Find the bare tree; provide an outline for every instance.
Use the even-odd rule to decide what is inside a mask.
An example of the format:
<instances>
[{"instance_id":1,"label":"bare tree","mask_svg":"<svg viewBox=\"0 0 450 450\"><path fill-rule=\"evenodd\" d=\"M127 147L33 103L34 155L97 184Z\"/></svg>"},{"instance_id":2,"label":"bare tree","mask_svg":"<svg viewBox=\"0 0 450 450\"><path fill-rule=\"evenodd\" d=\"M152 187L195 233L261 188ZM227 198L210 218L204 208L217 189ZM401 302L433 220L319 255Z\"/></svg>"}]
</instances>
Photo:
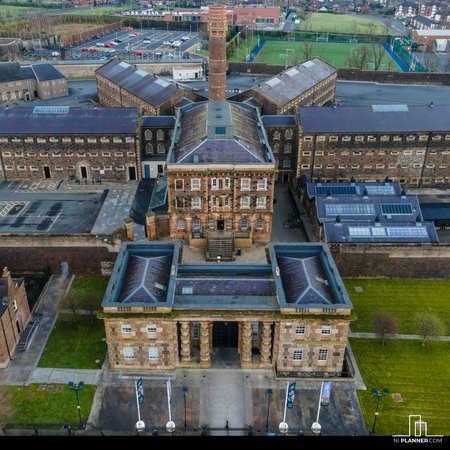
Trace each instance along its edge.
<instances>
[{"instance_id":1,"label":"bare tree","mask_svg":"<svg viewBox=\"0 0 450 450\"><path fill-rule=\"evenodd\" d=\"M368 62L370 62L370 58L371 54L370 47L367 45L362 45L357 49L352 52L348 58L347 62L349 67L356 68L363 70Z\"/></svg>"},{"instance_id":2,"label":"bare tree","mask_svg":"<svg viewBox=\"0 0 450 450\"><path fill-rule=\"evenodd\" d=\"M313 46L312 42L308 41L305 41L301 49L302 54L306 62L307 61L311 59L312 59L312 54Z\"/></svg>"},{"instance_id":3,"label":"bare tree","mask_svg":"<svg viewBox=\"0 0 450 450\"><path fill-rule=\"evenodd\" d=\"M420 313L416 315L415 321L417 329L420 335L423 337L422 346L425 346L426 339L431 336L441 336L444 332L444 326L440 319L434 315L430 313Z\"/></svg>"},{"instance_id":4,"label":"bare tree","mask_svg":"<svg viewBox=\"0 0 450 450\"><path fill-rule=\"evenodd\" d=\"M430 72L435 72L437 68L438 64L438 62L437 58L435 54L431 52L425 52L424 55L423 60L423 64L427 71Z\"/></svg>"},{"instance_id":5,"label":"bare tree","mask_svg":"<svg viewBox=\"0 0 450 450\"><path fill-rule=\"evenodd\" d=\"M371 45L372 57L372 61L374 65L374 70L379 70L379 68L383 59L384 54L385 50L384 49L380 44L374 42L373 41Z\"/></svg>"},{"instance_id":6,"label":"bare tree","mask_svg":"<svg viewBox=\"0 0 450 450\"><path fill-rule=\"evenodd\" d=\"M373 315L372 320L373 329L377 335L381 338L381 342L384 347L385 345L385 338L389 335L397 333L398 329L398 325L397 321L391 314L384 312L378 312Z\"/></svg>"}]
</instances>

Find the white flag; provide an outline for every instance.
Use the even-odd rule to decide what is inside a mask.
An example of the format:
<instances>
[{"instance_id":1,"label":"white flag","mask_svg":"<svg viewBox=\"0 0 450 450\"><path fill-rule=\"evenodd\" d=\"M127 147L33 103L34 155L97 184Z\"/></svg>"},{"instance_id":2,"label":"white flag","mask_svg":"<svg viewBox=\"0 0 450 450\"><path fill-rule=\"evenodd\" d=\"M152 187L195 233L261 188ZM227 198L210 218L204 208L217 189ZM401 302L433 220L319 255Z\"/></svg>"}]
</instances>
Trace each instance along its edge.
<instances>
[{"instance_id":1,"label":"white flag","mask_svg":"<svg viewBox=\"0 0 450 450\"><path fill-rule=\"evenodd\" d=\"M170 378L169 376L167 383L167 393L169 402L171 402L171 383Z\"/></svg>"}]
</instances>

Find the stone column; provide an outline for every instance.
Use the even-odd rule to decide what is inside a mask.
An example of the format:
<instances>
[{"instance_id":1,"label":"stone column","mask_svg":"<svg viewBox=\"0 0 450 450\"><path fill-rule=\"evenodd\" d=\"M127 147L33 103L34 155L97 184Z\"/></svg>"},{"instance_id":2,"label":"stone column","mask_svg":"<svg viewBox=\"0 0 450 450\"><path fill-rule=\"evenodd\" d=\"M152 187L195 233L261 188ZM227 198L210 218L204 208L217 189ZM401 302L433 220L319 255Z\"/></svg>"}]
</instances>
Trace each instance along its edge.
<instances>
[{"instance_id":1,"label":"stone column","mask_svg":"<svg viewBox=\"0 0 450 450\"><path fill-rule=\"evenodd\" d=\"M180 334L181 346L181 363L189 363L191 360L191 345L190 332L191 326L190 322L181 322Z\"/></svg>"},{"instance_id":2,"label":"stone column","mask_svg":"<svg viewBox=\"0 0 450 450\"><path fill-rule=\"evenodd\" d=\"M211 367L210 350L210 327L208 322L200 322L200 367L207 368Z\"/></svg>"},{"instance_id":3,"label":"stone column","mask_svg":"<svg viewBox=\"0 0 450 450\"><path fill-rule=\"evenodd\" d=\"M156 239L156 216L154 212L150 211L146 215L147 239L151 241Z\"/></svg>"},{"instance_id":4,"label":"stone column","mask_svg":"<svg viewBox=\"0 0 450 450\"><path fill-rule=\"evenodd\" d=\"M128 218L124 220L127 238L130 241L134 241L134 223L132 218Z\"/></svg>"},{"instance_id":5,"label":"stone column","mask_svg":"<svg viewBox=\"0 0 450 450\"><path fill-rule=\"evenodd\" d=\"M250 322L244 322L241 329L242 331L242 336L241 341L242 345L241 350L241 368L246 368L251 367L252 357L252 352L251 354L252 346L252 328Z\"/></svg>"},{"instance_id":6,"label":"stone column","mask_svg":"<svg viewBox=\"0 0 450 450\"><path fill-rule=\"evenodd\" d=\"M261 343L260 351L261 355L261 365L266 365L270 366L271 343L272 342L271 335L271 322L262 322L263 327Z\"/></svg>"}]
</instances>

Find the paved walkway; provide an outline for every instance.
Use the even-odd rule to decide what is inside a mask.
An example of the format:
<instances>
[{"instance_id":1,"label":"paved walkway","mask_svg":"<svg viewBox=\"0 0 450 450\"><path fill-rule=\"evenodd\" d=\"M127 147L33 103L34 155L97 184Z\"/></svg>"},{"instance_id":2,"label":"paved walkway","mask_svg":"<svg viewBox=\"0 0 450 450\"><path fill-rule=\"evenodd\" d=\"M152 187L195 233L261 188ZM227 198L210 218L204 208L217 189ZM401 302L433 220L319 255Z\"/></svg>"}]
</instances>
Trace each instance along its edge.
<instances>
[{"instance_id":1,"label":"paved walkway","mask_svg":"<svg viewBox=\"0 0 450 450\"><path fill-rule=\"evenodd\" d=\"M29 383L31 376L39 361L55 322L57 314L57 301L61 294L65 292L71 284L72 278L64 275L52 275L49 280L42 294L38 304L33 314L41 315L41 324L27 352L20 352L16 351L13 358L8 367L4 369L0 369L0 385L21 385Z\"/></svg>"},{"instance_id":2,"label":"paved walkway","mask_svg":"<svg viewBox=\"0 0 450 450\"><path fill-rule=\"evenodd\" d=\"M418 335L406 334L393 334L386 336L386 338L395 339L423 340L423 336ZM354 338L380 338L374 333L362 333L354 332L350 331L349 337ZM450 341L450 336L431 336L426 338L428 340L441 341Z\"/></svg>"},{"instance_id":3,"label":"paved walkway","mask_svg":"<svg viewBox=\"0 0 450 450\"><path fill-rule=\"evenodd\" d=\"M101 370L75 369L45 368L36 368L31 375L28 381L30 383L66 384L71 381L75 383L82 381L86 384L92 385L96 385L99 381Z\"/></svg>"}]
</instances>

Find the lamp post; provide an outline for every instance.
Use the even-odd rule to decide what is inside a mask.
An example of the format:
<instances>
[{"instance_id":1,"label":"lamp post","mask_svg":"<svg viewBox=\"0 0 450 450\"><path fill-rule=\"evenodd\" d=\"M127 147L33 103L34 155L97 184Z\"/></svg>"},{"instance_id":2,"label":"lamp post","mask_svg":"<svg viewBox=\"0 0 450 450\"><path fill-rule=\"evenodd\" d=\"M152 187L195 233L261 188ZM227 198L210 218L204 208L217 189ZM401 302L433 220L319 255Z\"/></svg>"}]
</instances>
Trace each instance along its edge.
<instances>
[{"instance_id":1,"label":"lamp post","mask_svg":"<svg viewBox=\"0 0 450 450\"><path fill-rule=\"evenodd\" d=\"M374 421L372 429L372 433L376 433L375 432L376 423L379 412L379 404L382 397L386 396L389 392L387 388L383 388L381 392L377 389L376 388L372 388L372 394L377 397L377 401L376 410L374 416Z\"/></svg>"},{"instance_id":2,"label":"lamp post","mask_svg":"<svg viewBox=\"0 0 450 450\"><path fill-rule=\"evenodd\" d=\"M269 416L270 406L270 402L273 392L271 388L269 388L268 390L267 388L268 404L267 408L266 425L266 431L268 431L269 427Z\"/></svg>"},{"instance_id":3,"label":"lamp post","mask_svg":"<svg viewBox=\"0 0 450 450\"><path fill-rule=\"evenodd\" d=\"M184 398L184 427L186 430L187 426L186 411L186 399L188 391L188 387L184 386L183 386L182 390Z\"/></svg>"},{"instance_id":4,"label":"lamp post","mask_svg":"<svg viewBox=\"0 0 450 450\"><path fill-rule=\"evenodd\" d=\"M68 387L72 390L75 391L77 404L77 408L79 417L79 425L82 430L84 427L81 414L81 409L79 400L78 391L82 389L84 385L84 382L80 381L77 385L71 381L71 382L68 383Z\"/></svg>"}]
</instances>

